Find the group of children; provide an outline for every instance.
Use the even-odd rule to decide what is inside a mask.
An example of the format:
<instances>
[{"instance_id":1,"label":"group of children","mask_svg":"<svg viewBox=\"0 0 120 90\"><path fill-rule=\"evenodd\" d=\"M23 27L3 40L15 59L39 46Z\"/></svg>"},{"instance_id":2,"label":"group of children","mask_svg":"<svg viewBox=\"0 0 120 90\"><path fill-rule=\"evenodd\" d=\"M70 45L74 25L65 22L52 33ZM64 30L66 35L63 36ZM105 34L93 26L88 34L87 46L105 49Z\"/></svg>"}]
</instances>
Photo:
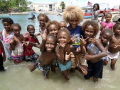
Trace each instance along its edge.
<instances>
[{"instance_id":1,"label":"group of children","mask_svg":"<svg viewBox=\"0 0 120 90\"><path fill-rule=\"evenodd\" d=\"M55 68L57 67L61 70L62 74L66 80L70 80L69 74L69 70L72 74L73 73L77 70L83 74L85 79L90 79L88 78L93 77L93 81L96 82L98 81L98 78L102 78L103 66L103 65L107 65L108 61L111 60L111 69L114 70L116 61L118 60L120 47L120 23L116 23L115 25L111 22L112 14L110 13L106 14L104 17L106 21L101 22L101 26L99 30L99 26L98 23L95 18L95 20L88 20L84 22L82 26L78 25L83 21L84 15L82 11L79 7L75 6L70 6L65 9L63 13L63 17L64 21L59 22L55 21L50 21L49 17L47 15L43 14L39 14L37 18L39 22L39 33L34 35L35 31L35 27L32 25L28 25L27 27L27 31L28 31L24 36L20 33L21 31L21 27L18 23L14 23L12 19L10 18L4 18L2 21L4 28L1 33L1 39L3 42L0 41L0 59L1 57L0 64L0 71L4 71L3 63L6 59L13 60L15 64L17 64L24 60L27 61L33 61L33 64L28 65L29 71L33 71L37 68L43 72L44 78L48 78L49 74L49 71L55 72ZM40 49L41 54L37 55L32 48L33 46ZM38 35L40 35L42 39L42 40L41 44L37 38ZM99 38L96 38L96 34L97 36L100 29L100 32ZM96 11L97 6L94 6ZM3 57L2 55L3 52Z\"/></svg>"}]
</instances>

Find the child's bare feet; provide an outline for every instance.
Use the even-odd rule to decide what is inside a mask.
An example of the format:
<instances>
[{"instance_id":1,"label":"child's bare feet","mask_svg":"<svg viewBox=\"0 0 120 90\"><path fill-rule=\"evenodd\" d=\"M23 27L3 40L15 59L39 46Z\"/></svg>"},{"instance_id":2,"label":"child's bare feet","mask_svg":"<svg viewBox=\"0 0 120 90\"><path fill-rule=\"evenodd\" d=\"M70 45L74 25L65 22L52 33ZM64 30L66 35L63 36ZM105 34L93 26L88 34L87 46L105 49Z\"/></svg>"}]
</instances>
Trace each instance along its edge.
<instances>
[{"instance_id":1,"label":"child's bare feet","mask_svg":"<svg viewBox=\"0 0 120 90\"><path fill-rule=\"evenodd\" d=\"M113 64L110 65L112 70L114 71L115 69L115 65L111 65Z\"/></svg>"},{"instance_id":2,"label":"child's bare feet","mask_svg":"<svg viewBox=\"0 0 120 90\"><path fill-rule=\"evenodd\" d=\"M98 83L99 79L98 81L98 78L93 78L93 81L96 83Z\"/></svg>"},{"instance_id":3,"label":"child's bare feet","mask_svg":"<svg viewBox=\"0 0 120 90\"><path fill-rule=\"evenodd\" d=\"M29 64L28 67L31 72L35 70L36 68L34 65L33 63L33 65Z\"/></svg>"}]
</instances>

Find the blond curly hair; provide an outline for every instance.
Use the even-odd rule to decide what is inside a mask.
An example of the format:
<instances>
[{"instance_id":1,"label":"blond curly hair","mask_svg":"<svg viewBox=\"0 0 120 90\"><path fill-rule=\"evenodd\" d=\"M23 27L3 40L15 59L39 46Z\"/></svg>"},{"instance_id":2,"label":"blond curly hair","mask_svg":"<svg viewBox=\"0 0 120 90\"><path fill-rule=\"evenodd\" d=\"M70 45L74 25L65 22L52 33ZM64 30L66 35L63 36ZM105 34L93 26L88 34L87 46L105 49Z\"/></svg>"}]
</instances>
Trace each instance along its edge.
<instances>
[{"instance_id":1,"label":"blond curly hair","mask_svg":"<svg viewBox=\"0 0 120 90\"><path fill-rule=\"evenodd\" d=\"M81 8L77 6L70 6L66 7L66 8L63 13L63 19L64 19L67 24L71 18L78 18L78 23L82 22L84 17L84 14Z\"/></svg>"}]
</instances>

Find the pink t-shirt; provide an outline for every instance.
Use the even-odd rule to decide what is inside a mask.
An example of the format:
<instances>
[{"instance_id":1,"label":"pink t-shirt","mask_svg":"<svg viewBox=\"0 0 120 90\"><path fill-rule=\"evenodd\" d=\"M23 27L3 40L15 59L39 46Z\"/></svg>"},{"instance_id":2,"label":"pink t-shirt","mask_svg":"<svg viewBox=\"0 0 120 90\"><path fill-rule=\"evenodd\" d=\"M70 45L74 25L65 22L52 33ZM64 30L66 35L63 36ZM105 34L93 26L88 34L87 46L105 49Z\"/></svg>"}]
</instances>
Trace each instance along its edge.
<instances>
[{"instance_id":1,"label":"pink t-shirt","mask_svg":"<svg viewBox=\"0 0 120 90\"><path fill-rule=\"evenodd\" d=\"M24 55L27 56L31 56L34 52L35 51L31 48L34 46L30 45L27 45L29 46L25 46L24 49ZM38 42L38 41L37 37L36 39L32 37L29 36L29 39L28 37L26 41L28 41L36 43ZM27 35L29 33L24 34Z\"/></svg>"},{"instance_id":2,"label":"pink t-shirt","mask_svg":"<svg viewBox=\"0 0 120 90\"><path fill-rule=\"evenodd\" d=\"M106 29L111 29L113 26L114 25L113 22L107 23L104 21L100 24L103 26L107 25L106 26L106 27L101 30L101 34L103 30Z\"/></svg>"}]
</instances>

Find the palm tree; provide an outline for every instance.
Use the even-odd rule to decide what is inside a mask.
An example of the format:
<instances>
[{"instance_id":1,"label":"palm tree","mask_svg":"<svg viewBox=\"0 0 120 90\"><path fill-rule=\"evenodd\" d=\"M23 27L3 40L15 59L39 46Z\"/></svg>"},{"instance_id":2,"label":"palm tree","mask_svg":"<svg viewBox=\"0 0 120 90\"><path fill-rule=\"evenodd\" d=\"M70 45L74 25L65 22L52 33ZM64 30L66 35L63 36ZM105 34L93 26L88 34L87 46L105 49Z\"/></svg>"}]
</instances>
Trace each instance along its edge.
<instances>
[{"instance_id":1,"label":"palm tree","mask_svg":"<svg viewBox=\"0 0 120 90\"><path fill-rule=\"evenodd\" d=\"M61 7L62 5L62 13L64 8L65 10L65 4L63 0L60 4Z\"/></svg>"}]
</instances>

